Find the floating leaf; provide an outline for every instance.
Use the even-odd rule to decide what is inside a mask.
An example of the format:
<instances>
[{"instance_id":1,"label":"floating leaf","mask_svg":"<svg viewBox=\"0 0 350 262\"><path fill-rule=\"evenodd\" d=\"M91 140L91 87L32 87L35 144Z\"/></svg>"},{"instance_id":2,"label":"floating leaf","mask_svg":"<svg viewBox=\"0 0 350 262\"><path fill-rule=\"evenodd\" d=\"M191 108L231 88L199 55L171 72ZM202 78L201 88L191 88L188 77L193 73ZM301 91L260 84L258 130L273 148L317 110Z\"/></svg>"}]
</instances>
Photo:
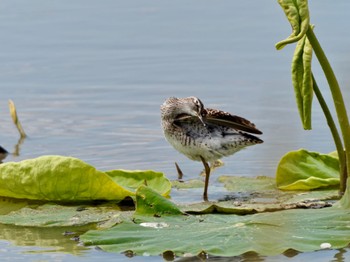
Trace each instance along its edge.
<instances>
[{"instance_id":1,"label":"floating leaf","mask_svg":"<svg viewBox=\"0 0 350 262\"><path fill-rule=\"evenodd\" d=\"M294 54L292 62L292 81L296 98L297 105L302 123L305 130L311 130L311 114L313 93L312 74L311 69L312 51L312 47L305 34L298 42ZM312 28L309 29L312 30Z\"/></svg>"},{"instance_id":2,"label":"floating leaf","mask_svg":"<svg viewBox=\"0 0 350 262\"><path fill-rule=\"evenodd\" d=\"M135 216L142 215L162 216L165 215L178 215L182 213L178 207L174 203L160 195L156 192L150 188L146 186L140 186L136 193L136 207Z\"/></svg>"},{"instance_id":3,"label":"floating leaf","mask_svg":"<svg viewBox=\"0 0 350 262\"><path fill-rule=\"evenodd\" d=\"M348 221L350 221L350 212L338 207L332 207L315 210L308 210L304 209L265 213L245 216L229 215L175 216L156 218L145 217L143 222L139 224L127 221L107 230L91 231L84 234L80 238L85 245L97 245L105 251L122 253L120 252L131 251L137 255L158 255L167 250L172 251L179 256L186 254L196 255L202 252L212 255L221 256L234 256L249 252L256 252L263 256L281 254L287 250L292 249L303 252L319 250L322 243L329 243L334 248L346 247L350 241L350 230ZM167 226L151 227L145 227L143 223L154 223Z\"/></svg>"},{"instance_id":4,"label":"floating leaf","mask_svg":"<svg viewBox=\"0 0 350 262\"><path fill-rule=\"evenodd\" d=\"M251 193L271 191L275 191L277 190L275 178L271 177L264 176L252 177L226 176L220 176L218 179L219 182L224 183L226 189L230 191L239 192L247 192Z\"/></svg>"},{"instance_id":5,"label":"floating leaf","mask_svg":"<svg viewBox=\"0 0 350 262\"><path fill-rule=\"evenodd\" d=\"M279 50L282 49L285 45L296 42L302 38L306 33L309 28L309 22L310 20L308 6L308 0L278 0L278 2L282 8L286 15L292 27L292 34L286 39L277 43L275 47Z\"/></svg>"},{"instance_id":6,"label":"floating leaf","mask_svg":"<svg viewBox=\"0 0 350 262\"><path fill-rule=\"evenodd\" d=\"M133 179L133 172L128 172L129 179L126 179L125 171L119 171L123 174L123 179L119 179L120 184L116 184L118 170L108 172L112 177L77 158L60 156L44 156L34 159L26 160L19 162L11 162L0 165L0 196L6 197L53 201L80 201L103 200L111 200L120 201L129 196L135 196L135 191ZM147 182L152 185L158 184L155 189L161 194L168 195L171 184L167 179L159 173L156 176L154 171L144 171L141 183ZM136 171L136 179L140 179L140 171ZM151 182L154 177L157 182Z\"/></svg>"},{"instance_id":7,"label":"floating leaf","mask_svg":"<svg viewBox=\"0 0 350 262\"><path fill-rule=\"evenodd\" d=\"M338 248L346 246L350 240L350 230L347 222L350 218L350 213L338 205L336 207L312 210L303 209L262 213L244 216L215 214L195 216L191 215L187 216L158 216L153 207L155 205L164 212L167 204L163 205L163 198L155 192L150 191L143 185L139 190L136 204L141 210L133 220L127 220L107 230L92 230L80 236L80 240L87 246L96 245L106 251L119 253L128 252L138 255L159 255L165 252L172 252L178 256L186 254L196 255L204 252L211 255L224 256L235 256L252 251L264 255L276 255L293 248L298 251L314 251L322 248L322 243L328 243L333 247ZM214 213L236 208L229 201L222 203L202 203ZM255 191L260 187L267 191L276 190L269 178L264 177L258 179L253 187ZM301 200L305 197L304 193L295 195L297 199ZM244 189L247 189L247 181L242 183ZM315 198L319 196L316 192L310 192ZM289 191L281 194L292 195ZM228 181L228 177L220 179ZM169 210L174 208L172 203ZM265 239L268 234L268 241ZM289 201L285 201L287 206Z\"/></svg>"},{"instance_id":8,"label":"floating leaf","mask_svg":"<svg viewBox=\"0 0 350 262\"><path fill-rule=\"evenodd\" d=\"M308 190L325 187L338 186L339 184L339 163L338 159L326 154L322 154L315 152L310 152L303 149L296 151L292 151L283 156L278 165L276 173L276 182L279 189L288 190Z\"/></svg>"},{"instance_id":9,"label":"floating leaf","mask_svg":"<svg viewBox=\"0 0 350 262\"><path fill-rule=\"evenodd\" d=\"M18 226L12 226L0 224L0 239L5 240L8 245L5 251L13 254L18 252L18 246L22 246L22 252L32 252L43 259L42 252L54 254L51 252L58 252L62 254L64 252L76 255L81 255L83 250L88 248L76 244L71 239L91 229L91 226L76 227L48 227L44 228L25 226L26 227ZM4 258L4 254L2 254L2 260L8 260ZM23 248L23 246L28 246L29 248ZM28 258L28 262L32 259ZM5 248L1 251L4 252Z\"/></svg>"},{"instance_id":10,"label":"floating leaf","mask_svg":"<svg viewBox=\"0 0 350 262\"><path fill-rule=\"evenodd\" d=\"M190 179L192 180L181 181L177 181L179 180L172 181L172 187L178 189L185 189L198 188L202 188L204 187L204 183L203 179Z\"/></svg>"},{"instance_id":11,"label":"floating leaf","mask_svg":"<svg viewBox=\"0 0 350 262\"><path fill-rule=\"evenodd\" d=\"M78 226L82 226L99 223L101 225L109 223L110 227L119 222L129 214L128 212L121 212L119 208L115 205L85 206L70 206L54 204L46 204L42 205L29 205L18 210L10 212L6 215L0 215L0 223L4 224L20 226L43 227L57 227ZM112 225L108 222L114 221ZM103 228L107 228L106 226L102 226Z\"/></svg>"},{"instance_id":12,"label":"floating leaf","mask_svg":"<svg viewBox=\"0 0 350 262\"><path fill-rule=\"evenodd\" d=\"M277 189L275 179L271 177L261 176L255 178L249 177L221 176L217 179L223 183L226 189L234 192L228 192L226 197L218 202L205 202L190 204L184 204L178 205L183 212L194 214L208 214L212 213L235 214L245 215L248 214L253 214L261 212L267 212L290 209L301 208L319 208L331 205L326 200L336 199L338 196L338 191L334 189L314 191L307 191L303 192L299 191L283 191Z\"/></svg>"}]
</instances>

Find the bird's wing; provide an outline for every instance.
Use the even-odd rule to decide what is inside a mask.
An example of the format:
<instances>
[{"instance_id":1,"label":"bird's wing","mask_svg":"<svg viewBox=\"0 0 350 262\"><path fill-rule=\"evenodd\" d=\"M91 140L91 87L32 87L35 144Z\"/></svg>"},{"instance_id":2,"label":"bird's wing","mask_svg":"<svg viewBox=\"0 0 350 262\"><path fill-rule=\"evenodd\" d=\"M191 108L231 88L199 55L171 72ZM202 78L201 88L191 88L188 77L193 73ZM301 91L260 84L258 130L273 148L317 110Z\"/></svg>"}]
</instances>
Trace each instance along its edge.
<instances>
[{"instance_id":1,"label":"bird's wing","mask_svg":"<svg viewBox=\"0 0 350 262\"><path fill-rule=\"evenodd\" d=\"M235 129L255 134L262 134L262 132L255 127L255 125L248 120L238 116L230 114L230 113L214 109L211 109L207 108L203 113L204 121L208 123L230 127L234 128Z\"/></svg>"}]
</instances>

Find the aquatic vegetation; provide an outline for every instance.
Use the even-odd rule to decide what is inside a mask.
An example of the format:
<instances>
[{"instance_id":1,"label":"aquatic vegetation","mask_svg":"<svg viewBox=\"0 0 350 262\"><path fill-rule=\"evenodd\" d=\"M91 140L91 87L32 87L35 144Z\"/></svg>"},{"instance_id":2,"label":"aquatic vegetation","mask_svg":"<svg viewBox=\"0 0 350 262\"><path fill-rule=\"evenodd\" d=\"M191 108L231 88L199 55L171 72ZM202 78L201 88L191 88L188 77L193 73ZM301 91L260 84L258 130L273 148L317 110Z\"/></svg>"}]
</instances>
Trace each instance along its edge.
<instances>
[{"instance_id":1,"label":"aquatic vegetation","mask_svg":"<svg viewBox=\"0 0 350 262\"><path fill-rule=\"evenodd\" d=\"M21 138L23 138L27 137L27 136L19 120L16 107L13 101L11 99L8 101L9 105L10 114L15 125L20 134Z\"/></svg>"},{"instance_id":2,"label":"aquatic vegetation","mask_svg":"<svg viewBox=\"0 0 350 262\"><path fill-rule=\"evenodd\" d=\"M285 156L283 156L278 165L276 173L276 183L279 189L286 190L311 190L319 188L335 187L339 187L339 162L337 158L328 154L323 154L316 152L310 152L301 148L301 150L288 152Z\"/></svg>"},{"instance_id":3,"label":"aquatic vegetation","mask_svg":"<svg viewBox=\"0 0 350 262\"><path fill-rule=\"evenodd\" d=\"M224 256L233 256L252 251L264 255L276 255L291 249L299 251L310 251L324 249L323 244L328 243L327 247L340 248L348 245L350 241L348 223L350 216L346 207L339 205L322 209L295 209L276 212L266 212L243 216L237 215L226 215L218 214L218 208L206 215L183 215L180 208L177 209L170 203L172 212L163 216L151 210L161 210L169 204L166 199L155 201L155 195L146 191L142 195L143 202L136 201L139 211L132 217L111 228L102 230L91 230L79 237L85 245L97 245L105 251L122 253L127 252L137 255L160 255L167 251L172 252L177 256L205 254Z\"/></svg>"},{"instance_id":4,"label":"aquatic vegetation","mask_svg":"<svg viewBox=\"0 0 350 262\"><path fill-rule=\"evenodd\" d=\"M314 32L313 28L310 24L310 16L307 0L278 0L288 19L292 27L293 32L288 38L276 44L278 50L282 49L286 44L297 43L292 62L292 80L295 92L296 100L304 129L311 129L311 109L313 92L315 94L322 108L335 143L339 160L340 188L340 193L343 194L346 188L347 175L350 175L350 127L344 100L339 85L332 68ZM329 85L338 119L339 125L341 132L340 136L329 109L316 82L314 75L312 74L311 65L312 54L313 50L322 68ZM289 160L293 163L293 158Z\"/></svg>"},{"instance_id":5,"label":"aquatic vegetation","mask_svg":"<svg viewBox=\"0 0 350 262\"><path fill-rule=\"evenodd\" d=\"M340 227L336 223L349 220L346 203L329 208L319 209L330 206L337 193L335 189L319 191L294 192L277 190L274 179L269 177L254 178L223 176L219 178L227 190L237 192L237 186L242 193L237 193L234 198L216 202L204 202L187 205L179 205L166 198L170 192L170 183L163 174L153 171L137 171L115 170L103 172L76 158L59 156L45 156L34 159L26 160L16 163L7 163L0 166L0 193L1 197L0 223L4 225L28 226L44 228L85 227L80 239L86 245L97 245L104 250L114 252L131 252L138 255L148 254L155 255L170 251L179 256L186 254L196 255L201 253L224 256L233 256L249 251L254 251L264 255L278 254L292 248L301 251L318 250L322 243L329 243L334 247L342 247L350 241L347 223ZM137 209L125 211L117 205L124 197L131 197ZM266 242L266 233L271 237ZM192 190L186 187L180 190Z\"/></svg>"},{"instance_id":6,"label":"aquatic vegetation","mask_svg":"<svg viewBox=\"0 0 350 262\"><path fill-rule=\"evenodd\" d=\"M298 0L280 1L291 21L293 32L291 36L276 45L279 49L292 42L298 42L292 64L293 83L298 107L304 129L311 129L311 104L314 94L320 102L326 116L337 147L337 154L323 154L301 150L290 152L283 156L277 169L276 178L261 176L256 178L221 176L218 181L227 189L229 198L216 202L184 204L173 203L169 198L171 186L170 181L161 173L150 170L119 170L101 171L79 159L61 156L45 156L38 158L0 165L0 207L0 224L10 226L16 225L10 230L0 230L7 240L16 234L19 239L24 234L13 233L13 228L41 228L41 232L59 228L54 234L61 234L65 227L84 228L83 233L79 233L81 242L87 246L97 246L106 251L140 255L152 255L167 254L171 257L204 254L223 256L233 256L252 251L264 255L276 255L292 249L303 252L324 249L346 247L350 241L349 223L350 193L348 189L342 199L336 203L337 187L340 182L345 191L344 177L339 178L339 173L346 174L346 154L343 148L349 149L346 139L346 122L338 116L347 118L346 113L338 103L342 103L340 89L326 65L334 96L340 99L336 101L338 117L342 127L342 138L339 134L311 70L312 49L320 60L324 61L310 24L309 12L306 1ZM175 182L177 190L191 190L195 187L202 186L201 181ZM132 198L125 212L120 204L124 198ZM38 234L37 239L44 239L43 234Z\"/></svg>"},{"instance_id":7,"label":"aquatic vegetation","mask_svg":"<svg viewBox=\"0 0 350 262\"><path fill-rule=\"evenodd\" d=\"M34 159L30 159L18 162L9 162L0 165L0 196L23 199L50 201L71 202L101 200L106 200L121 201L127 197L134 197L136 189L142 184L146 184L163 195L167 195L170 193L171 185L170 181L161 173L152 171L136 171L114 170L103 172L77 158L61 156L43 156Z\"/></svg>"}]
</instances>

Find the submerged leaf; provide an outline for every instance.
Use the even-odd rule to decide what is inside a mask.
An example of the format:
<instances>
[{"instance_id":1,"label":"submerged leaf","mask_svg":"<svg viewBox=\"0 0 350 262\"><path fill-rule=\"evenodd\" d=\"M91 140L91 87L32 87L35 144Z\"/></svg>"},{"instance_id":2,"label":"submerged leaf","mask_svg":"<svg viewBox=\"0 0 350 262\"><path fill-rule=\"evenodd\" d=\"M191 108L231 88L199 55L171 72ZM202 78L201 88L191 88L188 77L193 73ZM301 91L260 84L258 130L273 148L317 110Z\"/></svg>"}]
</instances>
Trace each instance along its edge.
<instances>
[{"instance_id":1,"label":"submerged leaf","mask_svg":"<svg viewBox=\"0 0 350 262\"><path fill-rule=\"evenodd\" d=\"M339 186L339 163L338 159L326 154L322 154L315 152L310 152L303 149L296 151L292 151L283 156L278 165L276 173L276 182L279 189L288 190L309 190L319 188L335 186Z\"/></svg>"},{"instance_id":2,"label":"submerged leaf","mask_svg":"<svg viewBox=\"0 0 350 262\"><path fill-rule=\"evenodd\" d=\"M261 255L276 255L292 249L303 252L319 250L322 243L330 243L333 248L341 248L347 246L350 241L350 231L349 226L350 212L338 207L333 207L324 209L312 210L301 209L242 216L228 215L176 216L157 218L144 217L143 222L154 223L167 226L157 227L146 227L141 224L126 221L108 230L90 231L79 237L85 245L97 245L105 251L122 253L129 250L138 255L148 254L153 255L158 255L168 250L179 256L189 253L196 255L202 252L212 255L221 256L234 256L249 252L255 252Z\"/></svg>"},{"instance_id":3,"label":"submerged leaf","mask_svg":"<svg viewBox=\"0 0 350 262\"><path fill-rule=\"evenodd\" d=\"M120 201L129 196L135 196L136 186L140 183L146 181L160 193L166 195L170 192L171 182L165 178L163 174L150 171L141 172L137 171L136 173L116 170L107 172L109 175L101 171L77 158L61 156L43 156L38 158L26 160L19 162L11 162L0 165L0 196L7 197L51 201L62 201L66 202L73 201L110 200ZM118 175L122 173L124 174L120 179ZM129 174L127 179L125 173Z\"/></svg>"}]
</instances>

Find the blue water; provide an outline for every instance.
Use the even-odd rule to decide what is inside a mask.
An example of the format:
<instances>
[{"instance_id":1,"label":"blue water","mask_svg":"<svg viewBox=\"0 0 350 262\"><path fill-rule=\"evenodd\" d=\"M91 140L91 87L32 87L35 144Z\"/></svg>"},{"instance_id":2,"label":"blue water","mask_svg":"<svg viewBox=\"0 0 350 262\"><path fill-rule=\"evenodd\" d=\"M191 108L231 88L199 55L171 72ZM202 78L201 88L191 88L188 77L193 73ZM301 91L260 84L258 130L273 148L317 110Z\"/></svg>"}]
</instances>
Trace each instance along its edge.
<instances>
[{"instance_id":1,"label":"blue water","mask_svg":"<svg viewBox=\"0 0 350 262\"><path fill-rule=\"evenodd\" d=\"M78 157L102 170L121 168L128 169L153 169L165 172L169 178L175 178L174 160L181 165L186 178L196 178L202 167L200 163L193 162L178 153L164 140L160 127L159 106L169 96L197 96L209 107L219 108L247 118L256 124L264 133L262 137L265 143L248 149L224 160L225 165L215 171L211 181L212 200L218 199L226 193L214 180L218 175L274 176L276 166L281 156L288 151L303 148L323 152L329 152L335 149L323 115L315 100L314 106L313 131L303 131L299 120L290 79L290 64L294 46L287 47L281 51L275 51L274 44L290 34L290 27L276 1L183 1L140 0L128 1L81 1L13 1L2 1L0 15L0 145L12 153L4 161L16 161L48 154L60 154ZM332 1L320 0L310 2L312 23L316 25L315 31L333 66L343 90L345 99L350 102L350 44L350 35L348 31L350 3L346 0ZM44 255L57 257L56 261L81 259L80 255L96 259L124 259L122 255L108 254L99 251L83 250L77 255L66 254L59 251ZM11 121L7 106L7 99L14 100L22 124L29 137L18 146L19 136ZM44 254L34 252L28 254L28 248L19 246L11 247L10 252L1 252L2 256L11 258L38 259ZM325 90L325 97L329 100L330 96L320 69L315 62L314 72L321 88ZM180 200L197 201L194 195L184 195ZM300 254L294 258L300 259L309 254ZM326 256L338 251L329 251Z\"/></svg>"}]
</instances>

